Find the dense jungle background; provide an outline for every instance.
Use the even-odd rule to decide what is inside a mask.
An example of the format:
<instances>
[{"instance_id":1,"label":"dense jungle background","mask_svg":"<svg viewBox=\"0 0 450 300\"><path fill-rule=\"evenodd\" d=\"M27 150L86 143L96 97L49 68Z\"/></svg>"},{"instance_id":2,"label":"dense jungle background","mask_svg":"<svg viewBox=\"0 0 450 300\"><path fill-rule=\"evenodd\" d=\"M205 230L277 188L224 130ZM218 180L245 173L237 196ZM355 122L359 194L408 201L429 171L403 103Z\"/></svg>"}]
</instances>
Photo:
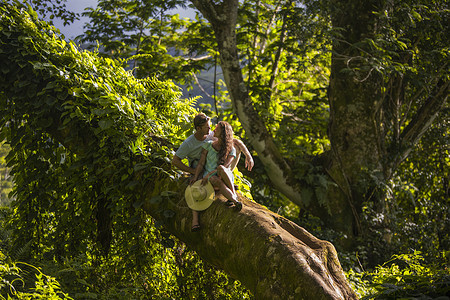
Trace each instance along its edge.
<instances>
[{"instance_id":1,"label":"dense jungle background","mask_svg":"<svg viewBox=\"0 0 450 300\"><path fill-rule=\"evenodd\" d=\"M251 263L271 259L251 256L252 245L276 243L276 238L248 236L245 219L236 219L237 229L221 228L230 243L246 240L238 250L210 246L219 230L202 232L206 248L195 248L200 239L174 225L185 212L176 208L185 177L169 163L177 147L193 131L191 120L201 110L217 121L226 120L233 126L236 136L246 143L256 162L252 172L245 170L243 158L235 174L240 195L299 225L319 239L333 243L346 278L358 299L450 299L450 202L449 198L450 160L449 94L450 12L447 0L356 1L314 0L309 1L273 0L216 1L210 0L99 0L96 7L87 7L82 15L89 18L83 34L69 41L51 23L58 18L68 25L81 16L67 9L64 0L1 1L0 5L0 279L0 299L264 299L261 284L256 291L249 282L258 281L218 263L224 251L232 261L242 255ZM196 16L188 19L176 13L181 7ZM218 225L229 215L216 215ZM276 274L253 274L261 279ZM289 282L288 273L280 276Z\"/></svg>"}]
</instances>

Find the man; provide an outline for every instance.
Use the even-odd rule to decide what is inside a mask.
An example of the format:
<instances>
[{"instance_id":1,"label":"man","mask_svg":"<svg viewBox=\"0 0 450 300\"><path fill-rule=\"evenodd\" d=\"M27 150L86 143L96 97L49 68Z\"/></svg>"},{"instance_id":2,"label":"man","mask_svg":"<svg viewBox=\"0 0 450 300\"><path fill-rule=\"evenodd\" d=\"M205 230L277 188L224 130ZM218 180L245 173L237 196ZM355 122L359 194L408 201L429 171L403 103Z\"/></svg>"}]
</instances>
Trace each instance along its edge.
<instances>
[{"instance_id":1,"label":"man","mask_svg":"<svg viewBox=\"0 0 450 300\"><path fill-rule=\"evenodd\" d=\"M191 135L184 141L176 152L172 160L172 164L179 169L191 174L195 174L195 169L200 158L203 143L214 138L211 128L210 118L203 113L198 113L194 119L194 123L195 133ZM245 166L250 172L254 165L253 159L247 148L242 141L234 138L234 146L236 150L236 157L231 164L230 169L233 170L239 161L242 152L246 158L245 162ZM188 158L189 166L182 162L183 158Z\"/></svg>"}]
</instances>

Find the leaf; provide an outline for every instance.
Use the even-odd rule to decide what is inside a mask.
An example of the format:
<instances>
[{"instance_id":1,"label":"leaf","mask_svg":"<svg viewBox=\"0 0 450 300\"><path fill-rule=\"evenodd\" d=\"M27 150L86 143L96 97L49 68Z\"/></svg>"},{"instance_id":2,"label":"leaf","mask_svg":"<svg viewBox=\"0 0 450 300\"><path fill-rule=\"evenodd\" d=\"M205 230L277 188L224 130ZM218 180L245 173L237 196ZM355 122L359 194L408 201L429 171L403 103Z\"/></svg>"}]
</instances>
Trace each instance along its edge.
<instances>
[{"instance_id":1,"label":"leaf","mask_svg":"<svg viewBox=\"0 0 450 300\"><path fill-rule=\"evenodd\" d=\"M98 122L98 123L100 127L102 130L106 130L110 128L113 124L113 121L108 119L103 119Z\"/></svg>"},{"instance_id":2,"label":"leaf","mask_svg":"<svg viewBox=\"0 0 450 300\"><path fill-rule=\"evenodd\" d=\"M160 204L162 201L162 197L159 195L152 197L149 201L149 203L154 204Z\"/></svg>"},{"instance_id":3,"label":"leaf","mask_svg":"<svg viewBox=\"0 0 450 300\"><path fill-rule=\"evenodd\" d=\"M139 209L144 203L144 201L136 201L133 203L133 207L136 209Z\"/></svg>"},{"instance_id":4,"label":"leaf","mask_svg":"<svg viewBox=\"0 0 450 300\"><path fill-rule=\"evenodd\" d=\"M309 188L303 188L301 191L301 198L303 203L307 206L309 205L312 199L313 195L313 191Z\"/></svg>"},{"instance_id":5,"label":"leaf","mask_svg":"<svg viewBox=\"0 0 450 300\"><path fill-rule=\"evenodd\" d=\"M325 176L319 175L317 176L318 178L319 183L322 188L327 189L328 185L328 182Z\"/></svg>"},{"instance_id":6,"label":"leaf","mask_svg":"<svg viewBox=\"0 0 450 300\"><path fill-rule=\"evenodd\" d=\"M134 171L136 172L140 171L149 167L147 163L137 163L139 164L135 164L134 167Z\"/></svg>"},{"instance_id":7,"label":"leaf","mask_svg":"<svg viewBox=\"0 0 450 300\"><path fill-rule=\"evenodd\" d=\"M173 191L163 191L162 193L161 191L161 196L171 197L172 196L178 195L178 193Z\"/></svg>"},{"instance_id":8,"label":"leaf","mask_svg":"<svg viewBox=\"0 0 450 300\"><path fill-rule=\"evenodd\" d=\"M175 212L171 210L167 210L169 209L163 211L163 213L164 217L168 219L173 217L175 216Z\"/></svg>"},{"instance_id":9,"label":"leaf","mask_svg":"<svg viewBox=\"0 0 450 300\"><path fill-rule=\"evenodd\" d=\"M138 186L140 182L139 181L133 180L134 181L130 181L126 186L126 188L131 189L131 190L135 189L136 186Z\"/></svg>"}]
</instances>

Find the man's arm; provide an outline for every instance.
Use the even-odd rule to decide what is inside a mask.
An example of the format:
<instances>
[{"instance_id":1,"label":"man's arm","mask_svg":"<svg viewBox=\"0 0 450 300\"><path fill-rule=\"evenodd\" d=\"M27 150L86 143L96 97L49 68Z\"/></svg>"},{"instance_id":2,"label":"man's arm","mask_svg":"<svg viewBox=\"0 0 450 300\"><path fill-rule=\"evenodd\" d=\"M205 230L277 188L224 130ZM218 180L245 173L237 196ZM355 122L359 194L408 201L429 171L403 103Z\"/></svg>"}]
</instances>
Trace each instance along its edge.
<instances>
[{"instance_id":1,"label":"man's arm","mask_svg":"<svg viewBox=\"0 0 450 300\"><path fill-rule=\"evenodd\" d=\"M172 160L172 164L179 169L183 171L191 174L195 174L195 169L190 167L183 163L181 158L176 155L174 155Z\"/></svg>"},{"instance_id":2,"label":"man's arm","mask_svg":"<svg viewBox=\"0 0 450 300\"><path fill-rule=\"evenodd\" d=\"M235 168L239 160L241 152L244 154L245 158L245 167L250 171L251 171L254 165L254 161L250 153L244 143L238 139L234 139L233 142L234 142L234 146L236 149L236 156L234 160L232 162L230 168L232 170Z\"/></svg>"}]
</instances>

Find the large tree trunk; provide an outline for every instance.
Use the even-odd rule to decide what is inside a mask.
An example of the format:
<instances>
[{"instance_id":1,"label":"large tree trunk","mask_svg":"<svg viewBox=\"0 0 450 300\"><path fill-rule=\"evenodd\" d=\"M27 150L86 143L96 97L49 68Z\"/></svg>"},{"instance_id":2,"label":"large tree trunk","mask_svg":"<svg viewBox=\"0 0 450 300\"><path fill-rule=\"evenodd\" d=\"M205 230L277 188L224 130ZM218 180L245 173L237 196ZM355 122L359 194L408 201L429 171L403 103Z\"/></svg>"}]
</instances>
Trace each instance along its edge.
<instances>
[{"instance_id":1,"label":"large tree trunk","mask_svg":"<svg viewBox=\"0 0 450 300\"><path fill-rule=\"evenodd\" d=\"M385 193L380 185L388 181L400 163L404 160L423 134L430 126L448 98L448 81L439 80L427 100L411 120L409 124L402 132L397 125L398 135L396 142L391 142L387 134L389 124L384 120L383 114L393 113L384 110L386 106L382 103L386 100L382 90L387 88L380 73L368 64L370 49L370 45L365 49L362 41L376 39L379 19L376 13L384 10L387 4L385 0L374 0L364 1L352 0L347 2L337 1L330 2L333 8L331 14L333 27L342 29L341 34L346 38L342 40L334 40L329 91L330 112L329 135L332 147L330 163L328 173L339 187L339 192L331 191L329 201L333 214L332 225L349 236L360 234L365 229L360 226L359 218L364 201L372 201L379 210L385 210Z\"/></svg>"},{"instance_id":2,"label":"large tree trunk","mask_svg":"<svg viewBox=\"0 0 450 300\"><path fill-rule=\"evenodd\" d=\"M334 7L332 17L334 28L343 28L346 41L335 41L333 48L329 93L330 112L329 135L332 148L328 170L329 175L338 186L337 191L331 191L329 201L333 214L332 225L350 238L361 231L359 224L359 216L362 202L368 198L367 194L371 187L370 176L379 176L380 182L384 181L383 174L383 162L385 153L380 145L380 104L382 100L381 91L381 79L375 71L369 70L363 73L352 72L351 70L360 69L366 64L358 48L352 45L366 38L373 38L376 26L374 11L378 11L384 1L352 1L344 3L337 1L333 2Z\"/></svg>"},{"instance_id":3,"label":"large tree trunk","mask_svg":"<svg viewBox=\"0 0 450 300\"><path fill-rule=\"evenodd\" d=\"M183 241L197 252L206 261L224 270L234 278L238 279L253 292L256 299L356 299L357 297L348 284L341 268L333 245L329 242L317 239L301 227L258 204L240 196L244 205L241 212L236 212L224 205L226 199L219 195L213 205L199 215L203 230L194 233L190 232L191 222L191 212L183 198L184 185L174 181L165 183L159 182L150 184L147 190L147 200L167 190L179 191L178 196L173 197L162 211L161 204L154 204L148 200L143 208L157 220L164 220L163 211L167 209L175 211L175 217L165 222L165 228Z\"/></svg>"},{"instance_id":4,"label":"large tree trunk","mask_svg":"<svg viewBox=\"0 0 450 300\"><path fill-rule=\"evenodd\" d=\"M148 183L144 190L135 190L136 200L155 219L163 223L166 229L199 253L202 258L239 280L252 291L257 299L357 299L345 277L334 248L329 242L319 240L302 228L257 204L241 197L245 208L240 212L236 212L223 205L224 199L220 198L201 215L202 231L194 233L190 231L191 213L182 197L187 183L165 177L157 181ZM39 29L30 18L10 7L0 12L0 28L9 30L0 32L0 60L3 64L0 79L2 110L17 112L20 122L33 129L37 128L45 131L79 158L90 157L93 151L103 151L98 147L98 123L73 113L69 122L64 122L66 116L74 112L74 107L86 105L85 98L73 93L75 81L58 86L52 83L61 80L55 69L61 70L72 65L78 73L89 72L89 76L101 77L104 73L76 66L80 62L75 55L65 56L65 60L59 59L58 52L64 53L75 47L53 43L51 50L45 49L46 40L33 38ZM106 251L110 228L108 219L105 227L99 227L99 237L103 239ZM134 172L130 182L137 182L141 180L143 173L154 174L153 168L145 168ZM170 171L171 165L163 158L152 161L153 167ZM142 162L142 156L129 151L127 159L134 166ZM100 106L95 110L114 109L125 112L126 104L117 105L113 108L105 104L104 108ZM16 87L27 86L31 81L35 88L25 93ZM105 96L110 91L96 86L95 92ZM109 140L103 139L107 149L118 146ZM47 68L36 68L37 62L51 66ZM101 213L102 218L111 211L104 208ZM99 122L108 120L108 115L101 115ZM129 131L125 128L118 128L116 134ZM168 195L164 201L154 195ZM116 155L104 151L99 156ZM80 132L83 136L74 136L73 132ZM34 103L39 103L39 110L35 109ZM59 100L58 95L64 95L63 100ZM102 173L97 176L109 176ZM64 105L69 102L74 105Z\"/></svg>"}]
</instances>

